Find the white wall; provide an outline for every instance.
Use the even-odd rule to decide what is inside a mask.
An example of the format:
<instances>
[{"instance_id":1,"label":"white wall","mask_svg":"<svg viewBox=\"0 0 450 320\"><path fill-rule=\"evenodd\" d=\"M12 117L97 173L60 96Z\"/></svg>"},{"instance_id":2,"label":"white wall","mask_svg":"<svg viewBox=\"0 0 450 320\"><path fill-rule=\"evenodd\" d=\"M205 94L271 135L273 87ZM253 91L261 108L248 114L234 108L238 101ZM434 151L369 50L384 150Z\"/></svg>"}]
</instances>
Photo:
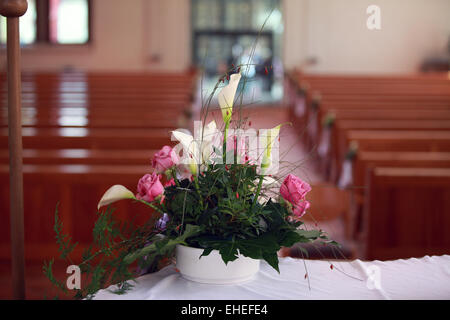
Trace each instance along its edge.
<instances>
[{"instance_id":1,"label":"white wall","mask_svg":"<svg viewBox=\"0 0 450 320\"><path fill-rule=\"evenodd\" d=\"M93 0L93 39L92 44L85 46L57 46L39 45L22 49L22 64L24 70L59 70L67 66L71 66L83 70L108 71L116 71L127 70L131 71L148 70L183 71L190 66L190 0ZM5 52L2 48L0 58L5 62ZM158 54L161 59L154 59ZM3 62L2 69L6 67Z\"/></svg>"},{"instance_id":2,"label":"white wall","mask_svg":"<svg viewBox=\"0 0 450 320\"><path fill-rule=\"evenodd\" d=\"M296 0L284 0L299 3L303 1L308 3L298 10L307 7L307 32L304 57L316 57L319 63L306 69L311 72L336 73L408 73L417 71L424 58L433 55L444 55L450 34L450 0ZM381 30L370 31L366 26L367 15L366 8L372 4L378 5L381 10Z\"/></svg>"},{"instance_id":3,"label":"white wall","mask_svg":"<svg viewBox=\"0 0 450 320\"><path fill-rule=\"evenodd\" d=\"M308 2L305 0L282 0L282 5L283 21L284 27L282 56L284 67L290 69L301 66L306 58L306 49L308 25Z\"/></svg>"},{"instance_id":4,"label":"white wall","mask_svg":"<svg viewBox=\"0 0 450 320\"><path fill-rule=\"evenodd\" d=\"M444 52L450 33L450 0L282 0L284 18L283 61L287 69L301 66L310 57L318 58L318 64L305 68L311 72L344 73L405 73L417 71L420 62L427 56ZM128 70L132 71L147 70L182 71L191 65L191 55L190 0L93 0L93 43L88 46L71 47L39 46L24 49L22 57L24 70L59 70L66 66L72 66L83 70L114 71ZM366 9L371 3L381 6L382 30L370 31L366 28ZM5 62L5 52L0 50L0 60ZM3 71L6 65L0 62Z\"/></svg>"},{"instance_id":5,"label":"white wall","mask_svg":"<svg viewBox=\"0 0 450 320\"><path fill-rule=\"evenodd\" d=\"M150 14L145 19L145 28L148 32L145 51L150 68L154 70L175 71L179 71L188 68L191 64L191 17L190 0L144 0L145 6L145 11Z\"/></svg>"}]
</instances>

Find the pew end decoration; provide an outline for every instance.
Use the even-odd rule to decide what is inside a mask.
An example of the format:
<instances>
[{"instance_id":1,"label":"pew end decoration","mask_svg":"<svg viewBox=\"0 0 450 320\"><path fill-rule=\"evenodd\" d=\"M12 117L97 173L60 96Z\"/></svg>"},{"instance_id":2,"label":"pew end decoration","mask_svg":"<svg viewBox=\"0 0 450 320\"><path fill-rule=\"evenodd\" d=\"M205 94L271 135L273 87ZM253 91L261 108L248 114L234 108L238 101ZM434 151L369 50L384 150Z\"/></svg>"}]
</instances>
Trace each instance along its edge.
<instances>
[{"instance_id":1,"label":"pew end decoration","mask_svg":"<svg viewBox=\"0 0 450 320\"><path fill-rule=\"evenodd\" d=\"M175 258L177 268L183 277L189 280L206 283L221 284L237 283L251 279L259 269L259 264L262 259L280 273L278 253L282 247L290 247L299 242L307 243L314 241L335 245L322 230L307 230L301 220L310 205L306 197L311 188L308 183L291 174L285 177L277 177L272 170L274 166L274 152L282 125L264 131L258 147L252 149L252 143L242 135L243 121L231 120L239 112L233 112L233 106L241 79L240 67L233 69L234 73L224 76L218 82L211 96L220 89L217 96L224 124L219 129L214 121L195 127L193 136L185 130L176 130L172 132L173 139L179 143L174 147L166 146L156 153L152 162L153 172L144 175L137 184L137 194L117 184L108 189L98 203L99 215L93 231L94 243L83 255L83 262L78 266L92 281L77 291L77 298L89 298L94 296L96 291L110 284L117 284L116 294L125 293L132 285L131 279L143 274L157 271ZM115 220L111 205L118 200L129 200L138 202L148 207L149 214L147 223L141 226L133 226L131 222L121 223ZM63 259L67 257L74 249L67 236L61 234L61 224L56 214L55 228ZM57 286L62 287L52 276L52 261L44 266L45 273ZM209 109L210 99L203 111L207 113ZM229 82L220 86L227 78Z\"/></svg>"}]
</instances>

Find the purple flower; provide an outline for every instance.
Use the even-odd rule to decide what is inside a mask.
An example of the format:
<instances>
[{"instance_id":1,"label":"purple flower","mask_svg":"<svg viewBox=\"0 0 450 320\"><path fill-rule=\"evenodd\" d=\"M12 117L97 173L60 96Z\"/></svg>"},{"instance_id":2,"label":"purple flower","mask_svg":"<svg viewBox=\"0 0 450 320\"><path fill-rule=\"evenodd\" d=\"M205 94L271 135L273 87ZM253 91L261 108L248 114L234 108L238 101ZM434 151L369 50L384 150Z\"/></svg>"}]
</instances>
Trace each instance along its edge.
<instances>
[{"instance_id":1,"label":"purple flower","mask_svg":"<svg viewBox=\"0 0 450 320\"><path fill-rule=\"evenodd\" d=\"M165 230L166 226L170 219L167 213L164 213L163 217L160 218L156 223L155 227L160 230Z\"/></svg>"}]
</instances>

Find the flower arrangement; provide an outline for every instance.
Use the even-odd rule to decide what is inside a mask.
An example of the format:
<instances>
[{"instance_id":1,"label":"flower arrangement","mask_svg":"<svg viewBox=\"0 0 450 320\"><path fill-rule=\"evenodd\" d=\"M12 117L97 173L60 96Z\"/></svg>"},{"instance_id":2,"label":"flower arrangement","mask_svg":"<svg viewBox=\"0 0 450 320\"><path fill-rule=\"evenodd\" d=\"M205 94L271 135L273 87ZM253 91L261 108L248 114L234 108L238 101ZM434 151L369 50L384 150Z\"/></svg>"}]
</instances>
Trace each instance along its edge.
<instances>
[{"instance_id":1,"label":"flower arrangement","mask_svg":"<svg viewBox=\"0 0 450 320\"><path fill-rule=\"evenodd\" d=\"M138 181L136 194L121 185L112 186L99 201L98 208L107 208L99 214L99 218L94 228L94 245L83 253L83 261L80 265L81 271L91 276L91 285L78 291L78 297L89 297L108 283L119 283L117 294L130 288L129 280L143 273L155 271L171 258L177 245L184 245L204 250L202 256L208 256L214 249L219 252L226 265L241 256L264 260L279 272L277 252L283 247L289 247L298 242L311 242L318 239L326 243L332 243L321 230L306 230L300 220L311 204L305 199L311 188L309 184L292 174L279 178L273 172L276 146L282 125L264 131L259 138L259 146L255 148L255 135L244 135L241 121L232 121L233 106L241 76L239 71L228 77L229 83L223 86L218 94L218 102L222 113L223 127L219 130L214 120L207 125L196 126L194 136L183 130L174 130L171 135L178 143L175 147L165 146L155 154L152 163L152 172L145 175ZM124 198L148 205L152 215L144 226L121 225L113 218L111 204ZM55 228L63 259L74 249L69 237L61 234L61 223L56 214ZM52 260L44 266L44 271L55 285L62 287L52 275ZM137 265L138 273L130 271L131 265ZM221 78L216 86L213 95L225 78Z\"/></svg>"}]
</instances>

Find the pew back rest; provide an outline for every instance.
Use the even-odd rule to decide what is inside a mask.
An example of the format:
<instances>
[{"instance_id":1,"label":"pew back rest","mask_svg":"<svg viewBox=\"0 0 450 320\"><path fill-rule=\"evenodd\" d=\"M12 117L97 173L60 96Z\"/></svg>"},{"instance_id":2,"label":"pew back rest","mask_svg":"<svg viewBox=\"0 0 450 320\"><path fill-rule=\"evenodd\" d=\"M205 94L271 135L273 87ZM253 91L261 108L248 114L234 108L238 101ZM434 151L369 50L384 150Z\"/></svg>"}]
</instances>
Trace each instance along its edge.
<instances>
[{"instance_id":1,"label":"pew back rest","mask_svg":"<svg viewBox=\"0 0 450 320\"><path fill-rule=\"evenodd\" d=\"M311 186L311 190L307 196L307 200L310 202L311 206L304 218L305 220L312 221L327 221L343 217L347 214L349 207L350 195L347 190L340 189L333 184L329 183L316 183Z\"/></svg>"},{"instance_id":2,"label":"pew back rest","mask_svg":"<svg viewBox=\"0 0 450 320\"><path fill-rule=\"evenodd\" d=\"M398 258L421 257L425 255L437 255L450 253L450 169L432 168L400 168L378 167L368 171L367 187L368 191L365 207L365 222L366 258L371 260L376 259L384 260Z\"/></svg>"}]
</instances>

